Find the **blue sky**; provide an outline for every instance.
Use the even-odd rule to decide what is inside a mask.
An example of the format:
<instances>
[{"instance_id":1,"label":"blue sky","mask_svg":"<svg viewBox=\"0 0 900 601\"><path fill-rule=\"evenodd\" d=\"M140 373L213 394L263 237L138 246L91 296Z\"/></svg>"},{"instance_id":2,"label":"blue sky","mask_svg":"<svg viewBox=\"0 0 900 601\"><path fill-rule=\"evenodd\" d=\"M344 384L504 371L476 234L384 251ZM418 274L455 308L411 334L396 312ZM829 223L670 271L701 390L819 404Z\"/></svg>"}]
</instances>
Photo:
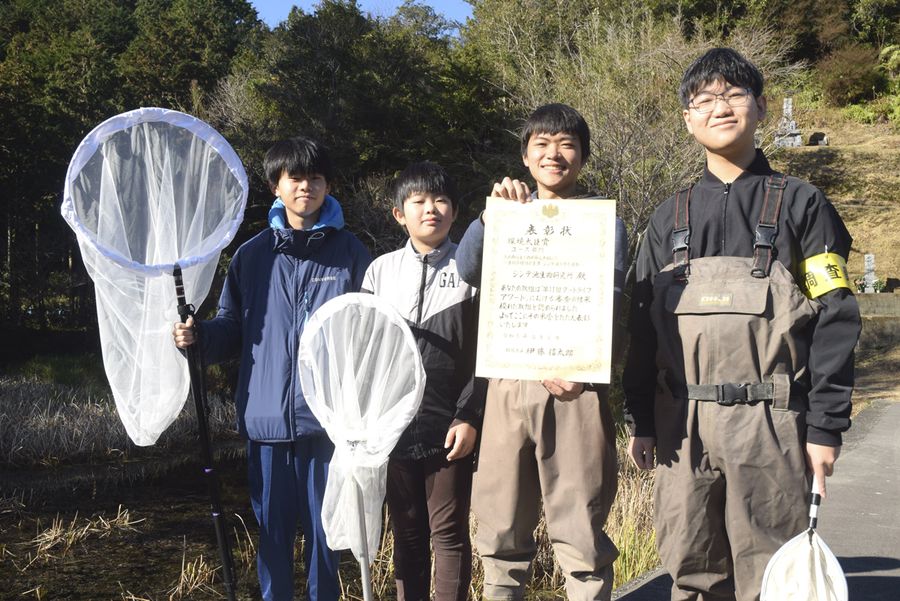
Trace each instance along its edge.
<instances>
[{"instance_id":1,"label":"blue sky","mask_svg":"<svg viewBox=\"0 0 900 601\"><path fill-rule=\"evenodd\" d=\"M297 6L307 13L314 12L314 8L318 4L318 0L251 0L251 4L255 7L261 19L273 28L286 18L292 6ZM431 6L439 13L450 19L463 23L471 15L472 7L463 0L428 0L421 3ZM358 4L364 12L371 13L376 16L389 16L394 14L396 7L402 4L402 0L358 0Z\"/></svg>"}]
</instances>

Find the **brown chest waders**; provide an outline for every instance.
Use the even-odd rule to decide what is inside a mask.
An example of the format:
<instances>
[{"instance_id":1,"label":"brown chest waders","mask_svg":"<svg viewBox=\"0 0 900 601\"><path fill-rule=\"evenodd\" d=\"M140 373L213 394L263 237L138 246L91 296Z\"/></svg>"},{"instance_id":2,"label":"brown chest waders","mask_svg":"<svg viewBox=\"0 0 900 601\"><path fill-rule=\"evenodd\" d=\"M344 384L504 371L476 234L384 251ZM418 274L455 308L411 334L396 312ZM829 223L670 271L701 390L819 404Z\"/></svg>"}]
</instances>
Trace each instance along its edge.
<instances>
[{"instance_id":1,"label":"brown chest waders","mask_svg":"<svg viewBox=\"0 0 900 601\"><path fill-rule=\"evenodd\" d=\"M807 370L808 346L802 332L819 307L807 299L783 264L774 259L774 246L786 182L784 175L774 173L766 183L766 192L756 230L753 257L690 257L690 189L677 194L673 235L673 262L656 275L651 315L658 337L657 363L659 374L655 408L657 447L656 527L660 554L674 581L672 600L757 600L766 563L782 543L805 528L807 486L804 453L806 399L803 384Z\"/></svg>"}]
</instances>

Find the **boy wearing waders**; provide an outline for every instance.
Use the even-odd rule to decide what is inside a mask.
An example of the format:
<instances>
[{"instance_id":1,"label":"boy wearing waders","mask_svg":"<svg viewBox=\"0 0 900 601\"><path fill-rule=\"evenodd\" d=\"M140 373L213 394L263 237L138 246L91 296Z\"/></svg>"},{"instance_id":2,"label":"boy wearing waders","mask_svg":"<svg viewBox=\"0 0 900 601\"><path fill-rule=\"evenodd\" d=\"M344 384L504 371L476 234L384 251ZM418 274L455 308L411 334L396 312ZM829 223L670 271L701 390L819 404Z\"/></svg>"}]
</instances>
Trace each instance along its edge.
<instances>
[{"instance_id":1,"label":"boy wearing waders","mask_svg":"<svg viewBox=\"0 0 900 601\"><path fill-rule=\"evenodd\" d=\"M298 521L305 538L304 551L308 596L311 601L336 601L339 597L338 570L339 554L328 547L321 520L321 508L333 445L307 405L300 386L297 355L300 337L308 317L321 305L335 296L358 290L371 257L360 241L345 229L341 206L329 193L334 170L325 149L313 140L297 137L275 143L264 158L264 169L271 191L278 197L270 215L271 226L238 248L230 264L215 319L194 324L192 318L174 327L175 344L181 349L195 342L193 327L197 327L204 360L209 364L240 356L236 396L238 431L248 442L248 477L252 506L260 527L257 567L262 598L267 601L290 601L294 600L293 553Z\"/></svg>"},{"instance_id":2,"label":"boy wearing waders","mask_svg":"<svg viewBox=\"0 0 900 601\"><path fill-rule=\"evenodd\" d=\"M624 375L627 419L632 430L628 451L639 468L651 469L656 463L655 522L660 556L673 579L672 600L758 600L766 563L783 543L807 527L809 474L817 475L821 495L840 451L841 435L850 425L850 396L853 385L853 351L860 329L860 316L844 267L852 240L836 211L820 191L808 183L773 171L762 152L754 148L754 132L766 113L762 76L756 67L732 49L714 48L691 63L679 87L687 129L706 150L706 169L700 181L670 197L653 213L639 251L630 325L631 345Z\"/></svg>"},{"instance_id":3,"label":"boy wearing waders","mask_svg":"<svg viewBox=\"0 0 900 601\"><path fill-rule=\"evenodd\" d=\"M378 257L367 270L361 289L386 299L408 322L418 344L427 378L421 406L392 452L388 465L386 496L394 539L393 561L398 601L429 601L432 571L431 548L434 552L434 601L466 601L471 581L472 558L469 521L473 458L484 405L485 381L474 378L477 331L477 290L459 279L455 256L457 245L449 239L450 228L458 212L456 186L444 169L435 163L423 162L409 165L395 181L393 216L410 237L403 248Z\"/></svg>"},{"instance_id":4,"label":"boy wearing waders","mask_svg":"<svg viewBox=\"0 0 900 601\"><path fill-rule=\"evenodd\" d=\"M614 425L608 402L608 386L564 381L558 378L540 381L489 380L477 469L474 479L472 504L477 523L476 542L484 569L484 599L522 600L536 550L534 535L542 508L556 557L565 575L567 598L577 601L610 600L613 580L613 563L619 552L603 530L616 492L617 472ZM526 122L521 135L521 157L538 187L533 196L525 183L508 177L495 184L491 195L525 203L533 198L564 199L578 196L577 178L590 153L590 133L586 122L574 108L561 104L550 104L537 108ZM485 213L470 225L457 250L458 268L462 279L477 287L481 279ZM624 223L616 220L615 304L617 308L627 261L627 245Z\"/></svg>"}]
</instances>

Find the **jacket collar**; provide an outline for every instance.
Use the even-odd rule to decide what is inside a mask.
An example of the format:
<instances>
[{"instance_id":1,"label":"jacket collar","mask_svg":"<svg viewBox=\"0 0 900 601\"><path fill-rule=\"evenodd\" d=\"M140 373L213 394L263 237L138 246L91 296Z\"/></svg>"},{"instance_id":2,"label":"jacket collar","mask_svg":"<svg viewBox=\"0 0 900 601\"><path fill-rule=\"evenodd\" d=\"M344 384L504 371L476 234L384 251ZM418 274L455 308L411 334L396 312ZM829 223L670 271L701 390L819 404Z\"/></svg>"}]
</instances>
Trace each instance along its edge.
<instances>
[{"instance_id":1,"label":"jacket collar","mask_svg":"<svg viewBox=\"0 0 900 601\"><path fill-rule=\"evenodd\" d=\"M310 229L313 230L326 227L330 227L336 229L342 229L345 223L341 207L337 200L330 195L326 195L320 211L319 218L316 224ZM287 217L284 205L280 198L276 197L268 214L269 224L272 229L290 229L287 223Z\"/></svg>"},{"instance_id":2,"label":"jacket collar","mask_svg":"<svg viewBox=\"0 0 900 601\"><path fill-rule=\"evenodd\" d=\"M427 265L437 265L447 255L453 244L448 236L441 244L440 246L423 255L416 250L412 243L411 239L408 239L405 247L405 251L414 257L417 261L421 262L423 257L427 257Z\"/></svg>"},{"instance_id":3,"label":"jacket collar","mask_svg":"<svg viewBox=\"0 0 900 601\"><path fill-rule=\"evenodd\" d=\"M775 172L771 167L762 150L757 149L756 154L753 161L733 183L752 178L754 176L768 176ZM701 181L704 185L718 187L724 186L724 182L710 172L707 164L704 168L704 173Z\"/></svg>"},{"instance_id":4,"label":"jacket collar","mask_svg":"<svg viewBox=\"0 0 900 601\"><path fill-rule=\"evenodd\" d=\"M285 227L286 221L285 208L277 198L269 214L270 227L274 237L273 246L273 251L302 259L309 257L319 248L330 233L344 227L344 220L341 207L336 199L330 195L326 195L320 213L318 221L312 228L304 230L296 230Z\"/></svg>"},{"instance_id":5,"label":"jacket collar","mask_svg":"<svg viewBox=\"0 0 900 601\"><path fill-rule=\"evenodd\" d=\"M309 257L320 247L328 236L335 228L324 226L323 227L306 230L282 229L271 229L273 237L273 251L302 259Z\"/></svg>"}]
</instances>

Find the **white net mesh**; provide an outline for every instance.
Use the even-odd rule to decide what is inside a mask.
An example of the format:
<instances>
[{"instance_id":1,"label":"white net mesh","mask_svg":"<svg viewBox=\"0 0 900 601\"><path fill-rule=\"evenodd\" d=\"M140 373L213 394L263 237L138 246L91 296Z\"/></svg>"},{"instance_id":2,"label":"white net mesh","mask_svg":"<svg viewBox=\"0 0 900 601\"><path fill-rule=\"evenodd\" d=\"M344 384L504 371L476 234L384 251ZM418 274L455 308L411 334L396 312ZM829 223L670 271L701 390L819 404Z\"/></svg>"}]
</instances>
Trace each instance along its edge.
<instances>
[{"instance_id":1,"label":"white net mesh","mask_svg":"<svg viewBox=\"0 0 900 601\"><path fill-rule=\"evenodd\" d=\"M848 601L848 588L843 572L837 559L822 539L813 530L801 533L783 545L770 560L764 573L760 601Z\"/></svg>"},{"instance_id":2,"label":"white net mesh","mask_svg":"<svg viewBox=\"0 0 900 601\"><path fill-rule=\"evenodd\" d=\"M329 301L316 311L306 326L300 342L299 366L302 389L310 408L336 446L331 463L322 510L322 518L329 546L333 549L350 548L359 561L363 558L364 542L360 532L360 506L356 490L362 490L368 557L373 558L378 546L381 530L381 510L384 497L388 456L402 433L418 410L424 390L425 375L417 345L405 320L384 300L369 294L346 294Z\"/></svg>"},{"instance_id":3,"label":"white net mesh","mask_svg":"<svg viewBox=\"0 0 900 601\"><path fill-rule=\"evenodd\" d=\"M207 295L221 250L232 240L242 220L248 189L247 178L240 160L224 138L204 122L180 112L156 108L143 108L113 117L96 127L79 145L68 168L61 213L77 236L85 266L95 286L103 361L119 414L129 436L138 445L152 445L182 409L189 386L187 364L172 342L172 324L178 320L172 272L176 263L182 266L187 302L198 306Z\"/></svg>"}]
</instances>

